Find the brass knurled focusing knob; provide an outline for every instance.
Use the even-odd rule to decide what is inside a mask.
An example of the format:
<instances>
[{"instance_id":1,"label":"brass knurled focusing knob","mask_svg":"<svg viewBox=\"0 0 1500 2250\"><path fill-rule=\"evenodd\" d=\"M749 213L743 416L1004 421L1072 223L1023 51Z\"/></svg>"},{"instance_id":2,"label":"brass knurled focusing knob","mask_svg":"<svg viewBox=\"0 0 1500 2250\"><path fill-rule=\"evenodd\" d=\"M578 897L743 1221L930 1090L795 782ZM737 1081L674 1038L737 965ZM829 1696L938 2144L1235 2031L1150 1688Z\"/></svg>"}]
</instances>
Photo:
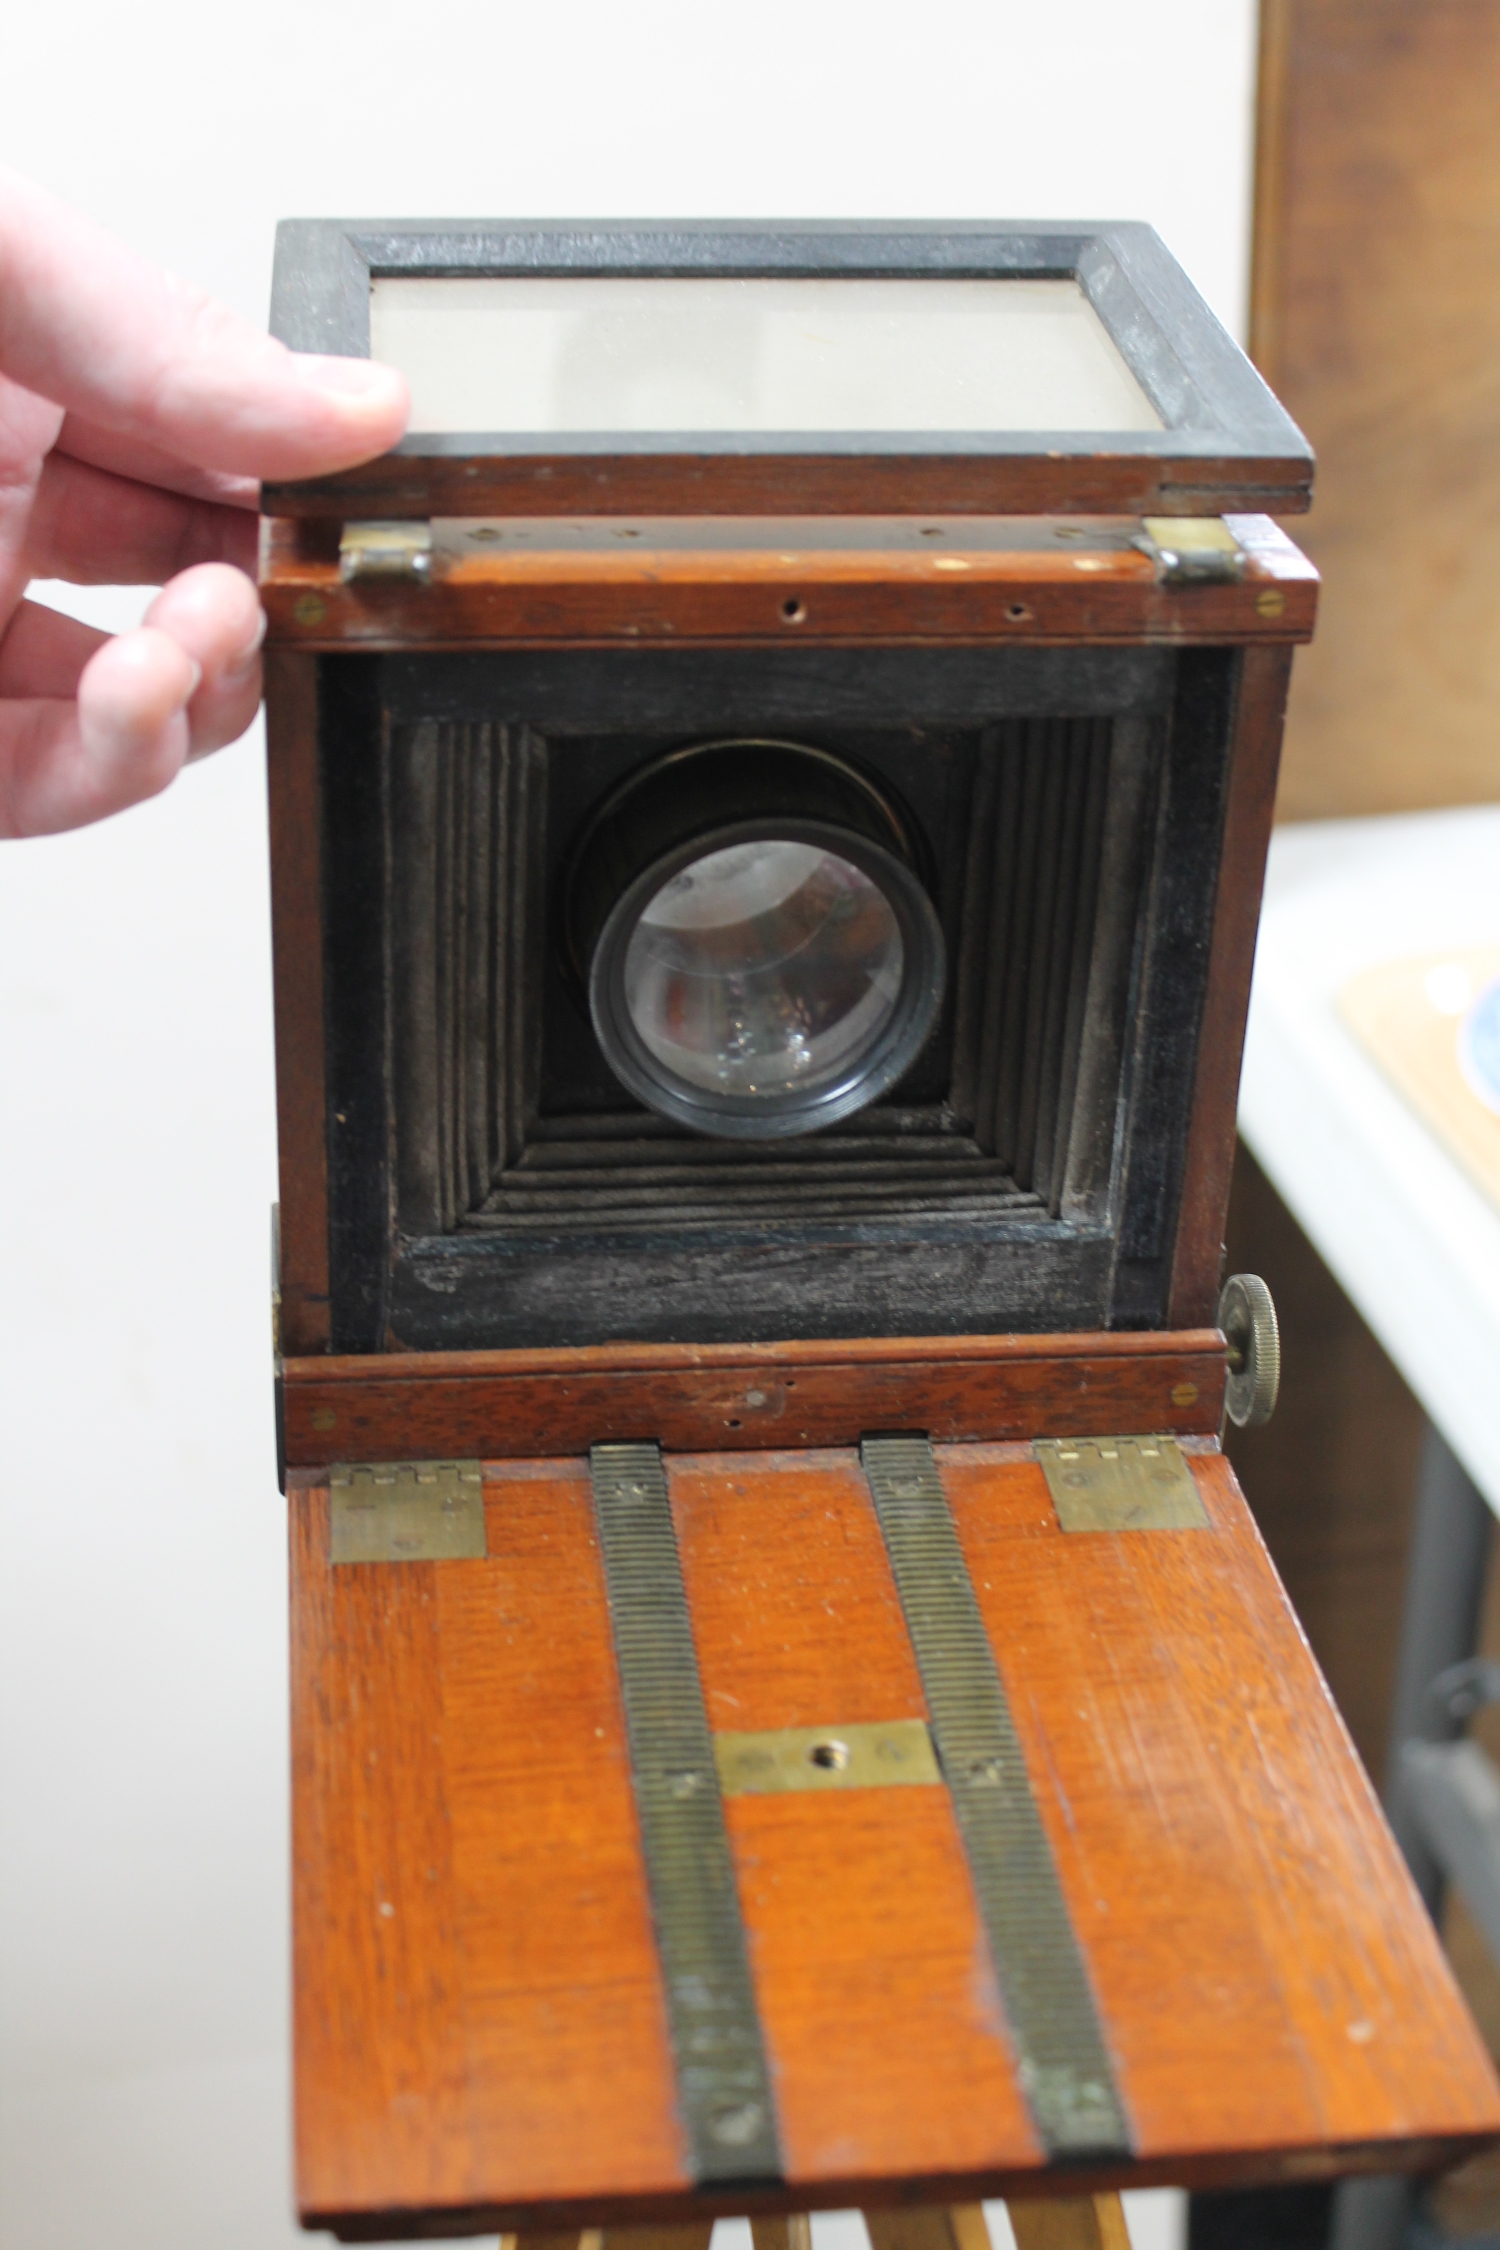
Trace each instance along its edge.
<instances>
[{"instance_id":1,"label":"brass knurled focusing knob","mask_svg":"<svg viewBox=\"0 0 1500 2250\"><path fill-rule=\"evenodd\" d=\"M1271 1295L1264 1281L1253 1275L1234 1275L1225 1282L1218 1303L1217 1324L1227 1339L1228 1382L1226 1388L1226 1410L1229 1420L1241 1428L1259 1428L1269 1420L1278 1398L1281 1364L1279 1330Z\"/></svg>"}]
</instances>

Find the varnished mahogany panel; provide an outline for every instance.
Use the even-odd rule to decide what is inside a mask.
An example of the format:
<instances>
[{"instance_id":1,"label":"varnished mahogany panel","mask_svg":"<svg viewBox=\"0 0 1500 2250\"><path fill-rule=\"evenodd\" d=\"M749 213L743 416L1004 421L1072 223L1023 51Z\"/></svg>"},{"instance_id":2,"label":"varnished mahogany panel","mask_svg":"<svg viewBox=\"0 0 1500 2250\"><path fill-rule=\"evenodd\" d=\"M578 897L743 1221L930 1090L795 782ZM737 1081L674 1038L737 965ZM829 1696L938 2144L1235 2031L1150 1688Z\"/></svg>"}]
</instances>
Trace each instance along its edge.
<instances>
[{"instance_id":1,"label":"varnished mahogany panel","mask_svg":"<svg viewBox=\"0 0 1500 2250\"><path fill-rule=\"evenodd\" d=\"M350 2236L695 2215L710 2202L687 2194L584 1465L561 1460L489 1471L487 1561L329 1569L322 1491L293 1489L299 2162L303 2214ZM1208 1440L1188 1446L1212 1522L1200 1531L1063 1534L1025 1446L940 1446L937 1456L1092 1980L1138 2158L1091 2184L1215 2183L1431 2164L1500 2131L1500 2089L1228 1469ZM728 1818L788 2170L784 2191L715 2191L714 2210L1079 2191L1080 2174L1040 2168L945 1791L913 1787L730 1800ZM669 1456L673 1504L710 1720L733 1731L920 1715L922 1693L856 1454L831 1450Z\"/></svg>"},{"instance_id":2,"label":"varnished mahogany panel","mask_svg":"<svg viewBox=\"0 0 1500 2250\"><path fill-rule=\"evenodd\" d=\"M324 1489L293 1489L293 1691L298 2195L305 2213L387 2212L682 2191L687 2181L587 1476L578 1462L495 1470L487 1481L488 1560L441 1564L330 1566Z\"/></svg>"},{"instance_id":3,"label":"varnished mahogany panel","mask_svg":"<svg viewBox=\"0 0 1500 2250\"><path fill-rule=\"evenodd\" d=\"M995 1982L947 1790L937 1787L735 1797L726 1807L790 2175L804 2182L848 2177L852 2150L869 2152L883 2174L989 2171L1039 2163L1042 2154L1015 2077ZM925 1716L926 1708L868 1489L854 1454L782 1452L688 1457L672 1464L671 1492L709 1719L716 1730L754 1731Z\"/></svg>"},{"instance_id":4,"label":"varnished mahogany panel","mask_svg":"<svg viewBox=\"0 0 1500 2250\"><path fill-rule=\"evenodd\" d=\"M887 546L853 534L845 544L805 537L807 527L788 522L778 538L744 539L731 521L696 523L697 545L665 538L662 524L598 525L598 540L584 544L571 524L556 543L450 551L439 540L426 581L359 579L344 585L324 528L272 521L266 527L261 589L273 640L318 648L641 643L794 643L971 641L1204 644L1308 639L1319 590L1315 570L1267 518L1245 516L1234 521L1251 559L1243 582L1221 585L1167 586L1146 554L1128 542L1135 525L1079 526L1076 542L1048 547L1033 525L930 523L931 544L913 548L908 525L893 525Z\"/></svg>"},{"instance_id":5,"label":"varnished mahogany panel","mask_svg":"<svg viewBox=\"0 0 1500 2250\"><path fill-rule=\"evenodd\" d=\"M500 1457L584 1451L590 1443L657 1439L670 1448L853 1444L870 1428L917 1428L947 1439L1011 1438L1036 1433L1083 1435L1147 1431L1216 1432L1223 1414L1224 1341L1216 1329L1187 1331L800 1342L753 1345L610 1345L539 1351L397 1354L288 1360L283 1368L287 1459L294 1468L393 1458Z\"/></svg>"},{"instance_id":6,"label":"varnished mahogany panel","mask_svg":"<svg viewBox=\"0 0 1500 2250\"><path fill-rule=\"evenodd\" d=\"M1500 2092L1427 1918L1227 1464L1214 1449L1192 1462L1211 1521L1208 1532L1063 1535L1039 1470L1028 1460L995 1463L992 1449L938 1449L939 1464L1099 2002L1141 2152L1190 2156L1229 2149L1285 2151L1497 2129Z\"/></svg>"}]
</instances>

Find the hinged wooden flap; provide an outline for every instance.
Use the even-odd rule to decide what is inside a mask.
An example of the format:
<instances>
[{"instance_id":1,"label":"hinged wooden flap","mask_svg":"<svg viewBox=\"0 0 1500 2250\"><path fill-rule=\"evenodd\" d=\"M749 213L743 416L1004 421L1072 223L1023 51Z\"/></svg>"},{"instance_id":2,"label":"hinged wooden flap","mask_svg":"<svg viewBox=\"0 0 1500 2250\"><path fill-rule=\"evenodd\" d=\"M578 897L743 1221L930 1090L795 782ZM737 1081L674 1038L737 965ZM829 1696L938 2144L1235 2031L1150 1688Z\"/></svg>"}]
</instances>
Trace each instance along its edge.
<instances>
[{"instance_id":1,"label":"hinged wooden flap","mask_svg":"<svg viewBox=\"0 0 1500 2250\"><path fill-rule=\"evenodd\" d=\"M328 1489L315 1472L293 1477L297 2104L300 2196L305 2220L355 2237L744 2210L745 2189L697 2190L646 1865L588 1461L577 1457L487 1462L485 1556L350 1569L330 1563ZM1030 1443L937 1444L935 1469L1092 2000L1131 2152L1089 2173L1092 2184L1243 2181L1432 2165L1500 2132L1500 2088L1225 1461L1204 1437L1181 1442L1207 1521L1196 1527L1066 1532ZM1044 2150L947 1773L938 1783L720 1790L735 1896L774 2103L783 2184L757 2190L758 2208L1076 2191L1080 2175ZM933 1724L934 1713L859 1452L832 1448L665 1455L666 1488L702 1701L720 1775L749 1740L854 1745Z\"/></svg>"},{"instance_id":2,"label":"hinged wooden flap","mask_svg":"<svg viewBox=\"0 0 1500 2250\"><path fill-rule=\"evenodd\" d=\"M393 454L330 477L265 488L270 513L390 520L447 514L576 515L1098 510L1200 516L1239 506L1298 512L1309 504L1311 449L1152 230L1143 224L806 222L539 222L413 220L285 221L278 231L271 329L291 347L383 359L405 372L412 392L412 429Z\"/></svg>"}]
</instances>

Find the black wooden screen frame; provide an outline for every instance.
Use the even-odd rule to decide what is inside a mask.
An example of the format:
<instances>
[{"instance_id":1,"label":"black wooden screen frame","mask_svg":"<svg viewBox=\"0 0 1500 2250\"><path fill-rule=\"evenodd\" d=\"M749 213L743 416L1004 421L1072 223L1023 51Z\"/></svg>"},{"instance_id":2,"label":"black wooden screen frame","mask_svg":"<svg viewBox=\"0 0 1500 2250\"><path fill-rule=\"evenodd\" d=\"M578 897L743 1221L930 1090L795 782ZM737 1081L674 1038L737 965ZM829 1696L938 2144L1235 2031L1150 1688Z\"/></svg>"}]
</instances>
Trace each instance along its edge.
<instances>
[{"instance_id":1,"label":"black wooden screen frame","mask_svg":"<svg viewBox=\"0 0 1500 2250\"><path fill-rule=\"evenodd\" d=\"M838 495L851 488L812 471L862 463L890 472L881 488L900 510L1064 512L1079 509L1202 515L1235 511L1302 512L1311 501L1311 448L1151 227L1140 223L952 222L938 226L859 222L500 222L492 220L287 220L277 230L271 330L294 350L369 357L371 281L378 278L581 277L1063 279L1076 281L1164 424L1155 432L1030 431L794 433L413 433L374 469L265 489L266 512L289 515L471 513L446 464L484 462L536 473L524 513L576 513L577 479L558 481L558 468L590 471L602 511L621 512L609 489L653 469L654 513L860 512Z\"/></svg>"}]
</instances>

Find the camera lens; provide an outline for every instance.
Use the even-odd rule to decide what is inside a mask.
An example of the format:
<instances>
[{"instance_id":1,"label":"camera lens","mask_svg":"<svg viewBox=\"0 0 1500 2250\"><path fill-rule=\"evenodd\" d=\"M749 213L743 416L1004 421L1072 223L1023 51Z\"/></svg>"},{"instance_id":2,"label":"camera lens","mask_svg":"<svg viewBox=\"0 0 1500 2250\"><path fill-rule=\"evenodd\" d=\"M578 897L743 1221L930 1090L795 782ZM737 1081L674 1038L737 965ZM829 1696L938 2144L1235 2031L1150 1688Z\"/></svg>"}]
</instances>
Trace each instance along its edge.
<instances>
[{"instance_id":1,"label":"camera lens","mask_svg":"<svg viewBox=\"0 0 1500 2250\"><path fill-rule=\"evenodd\" d=\"M624 950L624 1003L643 1046L673 1078L711 1093L756 1097L809 1093L860 1067L889 1028L901 993L904 950L898 915L876 881L853 862L813 843L771 838L728 846L694 860L662 885L641 912Z\"/></svg>"},{"instance_id":2,"label":"camera lens","mask_svg":"<svg viewBox=\"0 0 1500 2250\"><path fill-rule=\"evenodd\" d=\"M620 1083L649 1107L702 1133L732 1138L773 1138L809 1133L872 1103L911 1066L935 1022L944 986L943 938L903 808L842 759L797 745L748 739L671 753L632 775L591 817L569 861L562 927L603 1055Z\"/></svg>"}]
</instances>

